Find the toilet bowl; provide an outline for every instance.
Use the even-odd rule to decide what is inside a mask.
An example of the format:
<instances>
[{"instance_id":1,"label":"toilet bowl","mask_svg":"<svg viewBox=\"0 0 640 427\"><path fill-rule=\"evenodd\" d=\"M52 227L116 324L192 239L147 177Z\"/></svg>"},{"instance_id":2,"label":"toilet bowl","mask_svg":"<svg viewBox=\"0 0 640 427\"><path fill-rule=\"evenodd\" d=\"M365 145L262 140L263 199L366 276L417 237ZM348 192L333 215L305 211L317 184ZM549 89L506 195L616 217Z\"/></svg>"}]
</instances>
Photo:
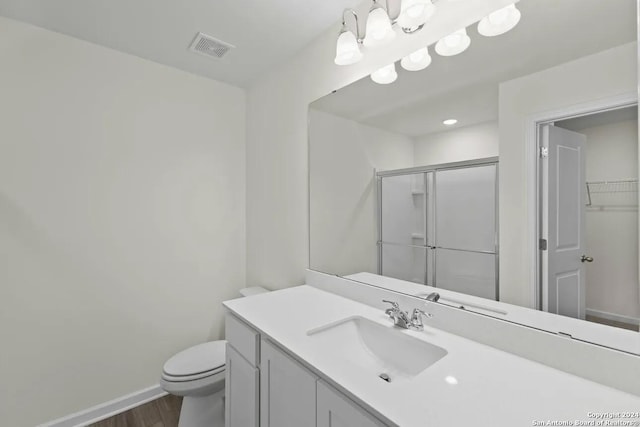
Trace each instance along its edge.
<instances>
[{"instance_id":1,"label":"toilet bowl","mask_svg":"<svg viewBox=\"0 0 640 427\"><path fill-rule=\"evenodd\" d=\"M226 341L220 340L196 345L178 353L172 357L164 364L160 382L161 387L168 393L183 397L179 421L179 427L224 427L224 402ZM267 292L265 288L255 287L240 289L240 294L245 297Z\"/></svg>"}]
</instances>

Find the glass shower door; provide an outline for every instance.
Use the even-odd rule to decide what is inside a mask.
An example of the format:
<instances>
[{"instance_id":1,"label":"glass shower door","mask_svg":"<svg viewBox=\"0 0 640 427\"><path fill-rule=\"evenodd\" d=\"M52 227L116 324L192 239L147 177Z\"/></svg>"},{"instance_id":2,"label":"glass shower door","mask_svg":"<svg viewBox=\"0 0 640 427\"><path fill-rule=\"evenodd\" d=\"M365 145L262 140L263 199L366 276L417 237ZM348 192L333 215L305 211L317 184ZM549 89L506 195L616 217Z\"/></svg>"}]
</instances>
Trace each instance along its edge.
<instances>
[{"instance_id":1,"label":"glass shower door","mask_svg":"<svg viewBox=\"0 0 640 427\"><path fill-rule=\"evenodd\" d=\"M437 287L496 300L498 299L497 273L498 262L497 253L497 193L496 189L497 177L497 164L442 170L435 172L435 210L436 282Z\"/></svg>"},{"instance_id":2,"label":"glass shower door","mask_svg":"<svg viewBox=\"0 0 640 427\"><path fill-rule=\"evenodd\" d=\"M427 204L427 192L426 173L416 173L381 177L379 183L379 233L380 237L379 246L379 273L386 276L423 284L428 281L426 208Z\"/></svg>"}]
</instances>

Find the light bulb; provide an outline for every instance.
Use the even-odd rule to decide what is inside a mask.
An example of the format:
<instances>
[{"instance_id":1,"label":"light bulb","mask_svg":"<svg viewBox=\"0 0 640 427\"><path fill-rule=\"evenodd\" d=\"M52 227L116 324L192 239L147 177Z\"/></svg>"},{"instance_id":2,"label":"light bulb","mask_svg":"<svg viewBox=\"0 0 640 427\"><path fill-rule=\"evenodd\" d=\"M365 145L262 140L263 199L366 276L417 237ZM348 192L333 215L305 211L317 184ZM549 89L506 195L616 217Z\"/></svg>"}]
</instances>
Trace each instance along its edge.
<instances>
[{"instance_id":1,"label":"light bulb","mask_svg":"<svg viewBox=\"0 0 640 427\"><path fill-rule=\"evenodd\" d=\"M428 48L425 47L418 50L405 57L401 61L401 66L408 71L418 71L427 68L431 63L432 59L428 52Z\"/></svg>"},{"instance_id":2,"label":"light bulb","mask_svg":"<svg viewBox=\"0 0 640 427\"><path fill-rule=\"evenodd\" d=\"M490 14L488 17L489 23L492 25L503 25L507 19L509 15L509 11L505 8L504 8Z\"/></svg>"},{"instance_id":3,"label":"light bulb","mask_svg":"<svg viewBox=\"0 0 640 427\"><path fill-rule=\"evenodd\" d=\"M436 11L436 7L432 2L432 0L403 0L401 6L401 11L398 19L398 23L403 29L414 30L414 31L423 25L433 16Z\"/></svg>"},{"instance_id":4,"label":"light bulb","mask_svg":"<svg viewBox=\"0 0 640 427\"><path fill-rule=\"evenodd\" d=\"M497 36L505 33L511 30L519 23L521 16L520 11L516 8L515 4L513 4L496 11L481 20L478 25L478 31L481 35L489 37Z\"/></svg>"},{"instance_id":5,"label":"light bulb","mask_svg":"<svg viewBox=\"0 0 640 427\"><path fill-rule=\"evenodd\" d=\"M458 120L456 119L448 119L443 121L443 124L447 126L451 126L457 124L458 122Z\"/></svg>"},{"instance_id":6,"label":"light bulb","mask_svg":"<svg viewBox=\"0 0 640 427\"><path fill-rule=\"evenodd\" d=\"M395 62L388 65L377 70L371 74L371 79L375 82L379 84L389 84L394 82L397 78L397 73L395 67Z\"/></svg>"},{"instance_id":7,"label":"light bulb","mask_svg":"<svg viewBox=\"0 0 640 427\"><path fill-rule=\"evenodd\" d=\"M423 51L421 50L414 52L409 55L409 58L411 62L420 62L425 56Z\"/></svg>"},{"instance_id":8,"label":"light bulb","mask_svg":"<svg viewBox=\"0 0 640 427\"><path fill-rule=\"evenodd\" d=\"M348 65L353 64L361 60L363 56L358 45L358 41L353 33L349 31L344 31L339 34L336 46L336 55L334 62L338 65Z\"/></svg>"},{"instance_id":9,"label":"light bulb","mask_svg":"<svg viewBox=\"0 0 640 427\"><path fill-rule=\"evenodd\" d=\"M417 4L410 7L406 10L407 15L411 18L418 18L424 12L425 8L426 7L422 4Z\"/></svg>"},{"instance_id":10,"label":"light bulb","mask_svg":"<svg viewBox=\"0 0 640 427\"><path fill-rule=\"evenodd\" d=\"M366 47L376 47L389 43L395 36L395 32L393 31L389 17L386 11L381 7L374 4L374 6L369 13L367 20L366 31L366 35L363 42Z\"/></svg>"},{"instance_id":11,"label":"light bulb","mask_svg":"<svg viewBox=\"0 0 640 427\"><path fill-rule=\"evenodd\" d=\"M462 38L460 34L456 34L454 33L444 38L444 42L448 48L455 48L461 44L462 42Z\"/></svg>"},{"instance_id":12,"label":"light bulb","mask_svg":"<svg viewBox=\"0 0 640 427\"><path fill-rule=\"evenodd\" d=\"M451 56L459 54L465 51L469 47L471 42L470 38L467 34L466 29L461 29L443 38L436 43L435 49L438 54L442 56Z\"/></svg>"}]
</instances>

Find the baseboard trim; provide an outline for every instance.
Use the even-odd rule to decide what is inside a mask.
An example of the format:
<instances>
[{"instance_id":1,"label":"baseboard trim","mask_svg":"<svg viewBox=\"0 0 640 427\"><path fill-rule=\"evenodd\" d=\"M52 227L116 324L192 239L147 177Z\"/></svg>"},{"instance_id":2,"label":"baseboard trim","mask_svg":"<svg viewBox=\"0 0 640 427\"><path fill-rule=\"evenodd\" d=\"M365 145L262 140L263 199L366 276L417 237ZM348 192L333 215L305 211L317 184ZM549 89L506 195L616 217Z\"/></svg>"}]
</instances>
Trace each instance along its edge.
<instances>
[{"instance_id":1,"label":"baseboard trim","mask_svg":"<svg viewBox=\"0 0 640 427\"><path fill-rule=\"evenodd\" d=\"M168 394L159 385L155 385L95 406L87 409L41 425L37 427L83 427L96 422L100 421L131 409L156 399L164 396Z\"/></svg>"},{"instance_id":2,"label":"baseboard trim","mask_svg":"<svg viewBox=\"0 0 640 427\"><path fill-rule=\"evenodd\" d=\"M617 314L608 312L591 309L586 309L586 314L591 316L598 317L608 320L615 321L635 325L640 325L640 319L634 317Z\"/></svg>"}]
</instances>

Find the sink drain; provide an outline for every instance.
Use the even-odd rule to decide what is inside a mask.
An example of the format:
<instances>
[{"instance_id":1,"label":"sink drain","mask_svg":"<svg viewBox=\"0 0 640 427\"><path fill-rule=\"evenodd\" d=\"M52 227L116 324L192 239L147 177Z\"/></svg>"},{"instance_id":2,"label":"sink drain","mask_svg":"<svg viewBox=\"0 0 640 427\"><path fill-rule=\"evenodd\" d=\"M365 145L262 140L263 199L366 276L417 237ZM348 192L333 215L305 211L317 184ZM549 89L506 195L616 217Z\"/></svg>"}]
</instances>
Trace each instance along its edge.
<instances>
[{"instance_id":1,"label":"sink drain","mask_svg":"<svg viewBox=\"0 0 640 427\"><path fill-rule=\"evenodd\" d=\"M391 382L391 379L389 375L385 373L381 373L378 377L385 381L389 383Z\"/></svg>"}]
</instances>

